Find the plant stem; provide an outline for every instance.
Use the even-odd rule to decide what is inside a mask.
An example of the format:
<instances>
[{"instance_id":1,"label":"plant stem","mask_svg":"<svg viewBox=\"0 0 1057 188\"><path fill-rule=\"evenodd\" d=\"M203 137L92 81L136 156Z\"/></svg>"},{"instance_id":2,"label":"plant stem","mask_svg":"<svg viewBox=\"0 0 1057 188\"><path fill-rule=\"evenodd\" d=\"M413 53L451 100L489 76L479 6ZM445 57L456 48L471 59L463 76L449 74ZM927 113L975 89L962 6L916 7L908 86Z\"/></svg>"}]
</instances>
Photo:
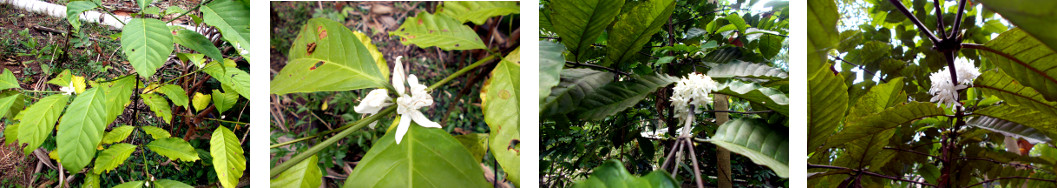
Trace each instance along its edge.
<instances>
[{"instance_id":1,"label":"plant stem","mask_svg":"<svg viewBox=\"0 0 1057 188\"><path fill-rule=\"evenodd\" d=\"M172 79L170 79L158 85L157 87L149 88L149 90L143 92L146 93L152 92L155 90L159 88L164 85L168 84L176 80L178 80L184 77L200 72L210 65L213 65L222 62L214 62L216 63L209 64L204 67L188 73L182 75Z\"/></svg>"},{"instance_id":2,"label":"plant stem","mask_svg":"<svg viewBox=\"0 0 1057 188\"><path fill-rule=\"evenodd\" d=\"M479 66L487 63L491 60L500 54L493 54L465 67L443 79L429 86L426 90L431 91L456 78L462 75Z\"/></svg>"},{"instance_id":3,"label":"plant stem","mask_svg":"<svg viewBox=\"0 0 1057 188\"><path fill-rule=\"evenodd\" d=\"M580 63L568 61L565 63L570 64L571 64L575 66L589 67L591 68L604 69L604 70L618 74L627 76L628 75L632 75L629 73L623 72L615 69L599 65L594 64Z\"/></svg>"},{"instance_id":4,"label":"plant stem","mask_svg":"<svg viewBox=\"0 0 1057 188\"><path fill-rule=\"evenodd\" d=\"M205 1L201 1L199 4L192 8L173 18L166 22L167 24L172 22L176 20L178 18L182 17L191 12L198 9L204 4L208 1L203 0Z\"/></svg>"},{"instance_id":5,"label":"plant stem","mask_svg":"<svg viewBox=\"0 0 1057 188\"><path fill-rule=\"evenodd\" d=\"M311 147L305 151L298 154L283 163L278 165L271 169L270 173L270 177L274 177L276 176L300 162L330 146L334 145L338 141L344 138L350 134L375 121L396 111L396 106L390 106L376 114L350 124L351 127L342 131L318 144Z\"/></svg>"},{"instance_id":6,"label":"plant stem","mask_svg":"<svg viewBox=\"0 0 1057 188\"><path fill-rule=\"evenodd\" d=\"M831 169L846 170L854 172L858 172L860 174L864 175L868 175L887 179L912 183L934 187L938 187L938 186L924 182L919 182L910 180L906 180L899 177L890 176L877 173L864 170L847 168L846 167L823 165L812 164L808 163L808 168L824 168Z\"/></svg>"},{"instance_id":7,"label":"plant stem","mask_svg":"<svg viewBox=\"0 0 1057 188\"><path fill-rule=\"evenodd\" d=\"M936 14L938 18L938 30L941 36L939 37L943 38L947 38L943 16L942 9L940 4L941 0L934 0L933 4L934 4Z\"/></svg>"},{"instance_id":8,"label":"plant stem","mask_svg":"<svg viewBox=\"0 0 1057 188\"><path fill-rule=\"evenodd\" d=\"M966 4L966 0L961 0L960 3L958 12L957 12L953 27L949 36L952 38L956 37L957 33L960 28L960 25L962 21L962 18Z\"/></svg>"},{"instance_id":9,"label":"plant stem","mask_svg":"<svg viewBox=\"0 0 1057 188\"><path fill-rule=\"evenodd\" d=\"M912 14L900 0L889 0L889 2L896 6L903 14L922 30L925 35L935 44L939 44L939 40L917 17Z\"/></svg>"},{"instance_id":10,"label":"plant stem","mask_svg":"<svg viewBox=\"0 0 1057 188\"><path fill-rule=\"evenodd\" d=\"M117 16L113 14L113 10L111 10L103 6L98 2L94 1L91 1L96 4L96 6L101 8L109 15L113 18L118 21L123 25L128 25L120 19L116 17Z\"/></svg>"}]
</instances>

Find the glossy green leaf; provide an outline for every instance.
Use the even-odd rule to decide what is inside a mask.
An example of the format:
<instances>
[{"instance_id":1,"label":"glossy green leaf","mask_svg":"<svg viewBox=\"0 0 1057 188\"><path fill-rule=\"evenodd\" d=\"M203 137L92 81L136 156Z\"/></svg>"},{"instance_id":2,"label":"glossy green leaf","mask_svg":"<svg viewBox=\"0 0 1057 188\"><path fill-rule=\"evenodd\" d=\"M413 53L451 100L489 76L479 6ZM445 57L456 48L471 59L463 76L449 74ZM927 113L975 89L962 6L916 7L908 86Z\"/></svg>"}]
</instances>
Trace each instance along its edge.
<instances>
[{"instance_id":1,"label":"glossy green leaf","mask_svg":"<svg viewBox=\"0 0 1057 188\"><path fill-rule=\"evenodd\" d=\"M166 179L162 179L153 182L154 187L161 188L193 188L193 186L188 185L182 182L173 180Z\"/></svg>"},{"instance_id":2,"label":"glossy green leaf","mask_svg":"<svg viewBox=\"0 0 1057 188\"><path fill-rule=\"evenodd\" d=\"M235 62L229 59L225 59L222 64L218 62L214 62L206 66L203 71L210 75L222 84L225 88L229 88L234 92L247 99L250 99L250 77L248 73L238 68Z\"/></svg>"},{"instance_id":3,"label":"glossy green leaf","mask_svg":"<svg viewBox=\"0 0 1057 188\"><path fill-rule=\"evenodd\" d=\"M788 79L788 73L778 68L767 66L769 65L740 61L736 61L731 63L716 64L706 73L709 77L723 79L729 78L746 79L756 79L777 80Z\"/></svg>"},{"instance_id":4,"label":"glossy green leaf","mask_svg":"<svg viewBox=\"0 0 1057 188\"><path fill-rule=\"evenodd\" d=\"M1057 68L1057 64L1051 62L1057 61L1056 52L1050 48L1045 47L1042 43L1036 40L1020 29L1012 29L1001 34L996 38L987 43L986 46L1001 52L1012 55L1014 59L1010 59L1004 56L988 52L982 53L992 63L1025 86L1032 87L1040 93L1048 100L1053 101L1057 101Z\"/></svg>"},{"instance_id":5,"label":"glossy green leaf","mask_svg":"<svg viewBox=\"0 0 1057 188\"><path fill-rule=\"evenodd\" d=\"M382 74L382 78L389 78L389 71L387 63L383 55L378 48L373 42L369 36L359 31L352 31L353 33L362 44L364 44L367 50L371 55L380 71Z\"/></svg>"},{"instance_id":6,"label":"glossy green leaf","mask_svg":"<svg viewBox=\"0 0 1057 188\"><path fill-rule=\"evenodd\" d=\"M997 132L1007 136L1012 136L1018 138L1023 138L1033 143L1048 142L1053 141L1045 133L1036 129L1016 123L986 116L981 116L979 117L975 117L966 122L966 125L969 125L988 130L993 132Z\"/></svg>"},{"instance_id":7,"label":"glossy green leaf","mask_svg":"<svg viewBox=\"0 0 1057 188\"><path fill-rule=\"evenodd\" d=\"M105 92L98 87L86 90L84 93L79 94L70 104L66 113L62 116L58 126L58 131L56 136L57 142L57 151L64 168L69 171L78 172L90 163L96 154L96 148L101 141L107 125L104 121L106 114L106 99Z\"/></svg>"},{"instance_id":8,"label":"glossy green leaf","mask_svg":"<svg viewBox=\"0 0 1057 188\"><path fill-rule=\"evenodd\" d=\"M19 123L18 128L18 137L19 145L24 144L29 144L23 150L26 155L39 147L55 128L56 122L58 121L62 111L66 107L69 96L67 95L56 94L42 98L22 112L24 116Z\"/></svg>"},{"instance_id":9,"label":"glossy green leaf","mask_svg":"<svg viewBox=\"0 0 1057 188\"><path fill-rule=\"evenodd\" d=\"M121 42L122 52L127 56L130 63L139 75L144 78L149 78L163 65L173 51L173 36L164 22L156 19L140 18L130 20L121 33Z\"/></svg>"},{"instance_id":10,"label":"glossy green leaf","mask_svg":"<svg viewBox=\"0 0 1057 188\"><path fill-rule=\"evenodd\" d=\"M220 125L212 134L210 141L210 154L213 159L214 169L220 182L223 187L231 188L236 187L246 168L246 160L244 156L244 151L237 136L232 131Z\"/></svg>"},{"instance_id":11,"label":"glossy green leaf","mask_svg":"<svg viewBox=\"0 0 1057 188\"><path fill-rule=\"evenodd\" d=\"M785 178L789 178L789 142L788 127L781 126L767 125L766 122L761 122L744 119L735 119L719 126L715 134L708 141L718 146L751 159L754 163L766 166L772 170L780 177Z\"/></svg>"},{"instance_id":12,"label":"glossy green leaf","mask_svg":"<svg viewBox=\"0 0 1057 188\"><path fill-rule=\"evenodd\" d=\"M809 61L808 64L809 69L808 74L808 128L808 152L813 151L824 143L829 136L835 132L837 128L843 120L849 105L849 98L846 85L843 77L836 75L829 70L830 63ZM821 65L812 66L813 64L825 64ZM811 70L810 67L816 67Z\"/></svg>"},{"instance_id":13,"label":"glossy green leaf","mask_svg":"<svg viewBox=\"0 0 1057 188\"><path fill-rule=\"evenodd\" d=\"M185 47L199 53L201 53L213 59L214 61L224 59L220 51L211 41L201 34L190 30L184 29L177 29L176 34L173 38L175 43Z\"/></svg>"},{"instance_id":14,"label":"glossy green leaf","mask_svg":"<svg viewBox=\"0 0 1057 188\"><path fill-rule=\"evenodd\" d=\"M381 70L388 70L388 67L381 67L375 61L367 47L359 41L350 30L340 23L324 18L313 18L302 28L290 49L289 62L273 79L271 83L271 94L283 94L301 92L334 91L343 91L367 88L378 88L387 85L389 80Z\"/></svg>"},{"instance_id":15,"label":"glossy green leaf","mask_svg":"<svg viewBox=\"0 0 1057 188\"><path fill-rule=\"evenodd\" d=\"M980 91L986 96L995 96L1001 99L1005 102L1011 105L1016 105L1035 110L1044 113L1057 116L1057 102L1053 102L1046 99L1039 93L1031 87L1025 87L1008 75L1001 71L994 70L990 71L986 71L974 80L972 87Z\"/></svg>"},{"instance_id":16,"label":"glossy green leaf","mask_svg":"<svg viewBox=\"0 0 1057 188\"><path fill-rule=\"evenodd\" d=\"M377 141L362 159L345 181L344 187L446 187L457 184L461 187L487 187L491 185L485 181L479 162L473 160L473 156L456 140L442 129L434 128L428 128L412 123L400 144L395 143L395 132L389 132Z\"/></svg>"},{"instance_id":17,"label":"glossy green leaf","mask_svg":"<svg viewBox=\"0 0 1057 188\"><path fill-rule=\"evenodd\" d=\"M142 126L139 128L152 137L152 138L156 140L171 137L170 133L167 131L163 129L153 126Z\"/></svg>"},{"instance_id":18,"label":"glossy green leaf","mask_svg":"<svg viewBox=\"0 0 1057 188\"><path fill-rule=\"evenodd\" d=\"M630 187L653 188L673 188L680 187L679 182L672 178L667 172L660 170L651 172L645 176L637 177L629 173L621 162L616 160L608 160L598 167L594 168L591 175L585 180L576 183L574 187L578 188L591 187Z\"/></svg>"},{"instance_id":19,"label":"glossy green leaf","mask_svg":"<svg viewBox=\"0 0 1057 188\"><path fill-rule=\"evenodd\" d=\"M91 10L98 7L94 2L88 1L73 1L66 4L66 16L67 20L71 25L75 31L79 30L81 25L80 18L81 18L80 14L87 10Z\"/></svg>"},{"instance_id":20,"label":"glossy green leaf","mask_svg":"<svg viewBox=\"0 0 1057 188\"><path fill-rule=\"evenodd\" d=\"M13 74L10 70L6 69L5 68L2 74L0 74L0 90L3 90L13 88L21 88L18 80Z\"/></svg>"},{"instance_id":21,"label":"glossy green leaf","mask_svg":"<svg viewBox=\"0 0 1057 188\"><path fill-rule=\"evenodd\" d=\"M157 139L147 144L147 147L151 150L163 156L165 156L173 160L178 160L182 161L189 162L195 161L200 159L197 153L192 146L181 138L170 137L166 138Z\"/></svg>"},{"instance_id":22,"label":"glossy green leaf","mask_svg":"<svg viewBox=\"0 0 1057 188\"><path fill-rule=\"evenodd\" d=\"M107 99L106 103L107 107L107 114L105 122L108 124L113 122L122 114L129 103L136 86L137 81L135 77L129 76L111 82L103 83L101 87L105 88Z\"/></svg>"},{"instance_id":23,"label":"glossy green leaf","mask_svg":"<svg viewBox=\"0 0 1057 188\"><path fill-rule=\"evenodd\" d=\"M827 146L833 146L846 145L845 143L864 138L868 138L883 131L890 130L900 126L922 118L945 115L944 108L937 107L935 103L910 102L897 105L871 115L852 119L847 119L841 131L828 138Z\"/></svg>"},{"instance_id":24,"label":"glossy green leaf","mask_svg":"<svg viewBox=\"0 0 1057 188\"><path fill-rule=\"evenodd\" d=\"M984 7L999 14L1004 18L1017 27L1026 31L1036 39L1044 43L1052 50L1057 50L1057 35L1053 35L1053 31L1057 30L1057 24L1052 20L1057 19L1057 12L1052 11L1057 9L1057 2L1051 1L1013 0L983 0L979 2L985 5Z\"/></svg>"},{"instance_id":25,"label":"glossy green leaf","mask_svg":"<svg viewBox=\"0 0 1057 188\"><path fill-rule=\"evenodd\" d=\"M974 111L974 114L995 118L1019 124L1025 126L1033 128L1040 131L1050 138L1057 138L1057 116L1032 109L1025 106L1003 105L985 107Z\"/></svg>"},{"instance_id":26,"label":"glossy green leaf","mask_svg":"<svg viewBox=\"0 0 1057 188\"><path fill-rule=\"evenodd\" d=\"M565 63L565 58L562 52L565 51L565 47L559 43L547 41L540 41L539 44L540 51L539 62L540 62L539 69L539 102L543 103L544 99L551 93L551 88L557 85L560 81L560 73L561 73Z\"/></svg>"},{"instance_id":27,"label":"glossy green leaf","mask_svg":"<svg viewBox=\"0 0 1057 188\"><path fill-rule=\"evenodd\" d=\"M421 48L437 46L436 47L445 50L465 50L482 49L486 48L485 44L473 29L459 21L453 18L443 15L434 15L427 12L420 12L417 16L407 18L399 28L395 31L390 32L390 35L394 35L399 36L402 44L409 45L416 45Z\"/></svg>"},{"instance_id":28,"label":"glossy green leaf","mask_svg":"<svg viewBox=\"0 0 1057 188\"><path fill-rule=\"evenodd\" d=\"M730 13L732 14L727 14L725 18L730 24L736 26L734 27L738 29L738 33L742 33L742 34L746 33L746 29L749 27L745 20L738 14L736 13Z\"/></svg>"},{"instance_id":29,"label":"glossy green leaf","mask_svg":"<svg viewBox=\"0 0 1057 188\"><path fill-rule=\"evenodd\" d=\"M639 52L652 36L661 30L663 25L667 22L669 17L674 9L676 3L672 0L654 0L640 3L625 13L621 14L617 20L609 31L608 43L606 60L601 65L608 66L614 63L621 63L630 59Z\"/></svg>"},{"instance_id":30,"label":"glossy green leaf","mask_svg":"<svg viewBox=\"0 0 1057 188\"><path fill-rule=\"evenodd\" d=\"M561 73L559 84L551 89L551 93L540 103L541 117L547 117L565 114L571 112L577 108L586 96L598 89L608 84L614 80L614 74L604 71L600 71L589 69L564 69Z\"/></svg>"},{"instance_id":31,"label":"glossy green leaf","mask_svg":"<svg viewBox=\"0 0 1057 188\"><path fill-rule=\"evenodd\" d=\"M483 25L488 18L512 14L518 14L520 10L520 7L516 1L445 1L437 9L437 14L443 15L454 18L462 23L468 22L472 22L476 25Z\"/></svg>"},{"instance_id":32,"label":"glossy green leaf","mask_svg":"<svg viewBox=\"0 0 1057 188\"><path fill-rule=\"evenodd\" d=\"M767 59L771 59L778 55L781 50L783 46L784 37L770 34L765 34L762 36L760 36L759 43L759 47L760 55Z\"/></svg>"},{"instance_id":33,"label":"glossy green leaf","mask_svg":"<svg viewBox=\"0 0 1057 188\"><path fill-rule=\"evenodd\" d=\"M897 104L907 102L907 97L903 89L903 79L901 78L890 79L887 83L879 84L870 88L866 93L859 97L853 106L849 110L847 118L855 118L864 117L884 110Z\"/></svg>"},{"instance_id":34,"label":"glossy green leaf","mask_svg":"<svg viewBox=\"0 0 1057 188\"><path fill-rule=\"evenodd\" d=\"M553 25L553 31L560 37L562 42L577 61L582 61L586 60L586 56L577 56L584 54L606 29L619 14L626 0L554 0L549 5L550 20Z\"/></svg>"},{"instance_id":35,"label":"glossy green leaf","mask_svg":"<svg viewBox=\"0 0 1057 188\"><path fill-rule=\"evenodd\" d=\"M194 107L196 111L201 111L209 106L211 99L211 95L204 94L196 92L193 98L192 99L192 104Z\"/></svg>"},{"instance_id":36,"label":"glossy green leaf","mask_svg":"<svg viewBox=\"0 0 1057 188\"><path fill-rule=\"evenodd\" d=\"M463 146L467 148L474 157L475 161L481 161L485 155L487 151L487 147L489 134L485 133L475 133L473 134L467 134L455 136L455 139L459 141Z\"/></svg>"},{"instance_id":37,"label":"glossy green leaf","mask_svg":"<svg viewBox=\"0 0 1057 188\"><path fill-rule=\"evenodd\" d=\"M225 93L221 92L218 90L214 89L211 95L212 100L214 105L218 111L221 114L231 108L237 102L238 96L237 94L229 92Z\"/></svg>"},{"instance_id":38,"label":"glossy green leaf","mask_svg":"<svg viewBox=\"0 0 1057 188\"><path fill-rule=\"evenodd\" d=\"M520 118L519 114L520 90L520 47L508 54L492 71L490 79L486 80L481 90L482 111L484 119L490 130L489 145L494 157L506 173L508 179L516 186L520 186Z\"/></svg>"},{"instance_id":39,"label":"glossy green leaf","mask_svg":"<svg viewBox=\"0 0 1057 188\"><path fill-rule=\"evenodd\" d=\"M142 181L133 181L129 182L123 183L113 187L114 188L140 188L144 186L144 182Z\"/></svg>"},{"instance_id":40,"label":"glossy green leaf","mask_svg":"<svg viewBox=\"0 0 1057 188\"><path fill-rule=\"evenodd\" d=\"M177 85L167 84L157 88L156 92L166 95L169 99L173 101L174 105L186 107L191 107L188 104L188 97L184 89Z\"/></svg>"},{"instance_id":41,"label":"glossy green leaf","mask_svg":"<svg viewBox=\"0 0 1057 188\"><path fill-rule=\"evenodd\" d=\"M122 164L125 163L126 160L138 146L125 143L120 143L112 145L108 148L99 153L99 157L95 160L95 164L93 168L93 172L98 174L107 173ZM94 147L93 152L94 154Z\"/></svg>"},{"instance_id":42,"label":"glossy green leaf","mask_svg":"<svg viewBox=\"0 0 1057 188\"><path fill-rule=\"evenodd\" d=\"M624 81L610 83L586 95L580 105L578 110L579 118L589 120L601 120L618 112L620 112L636 104L651 93L676 81L678 79L662 74L658 74L647 76L631 76L631 78Z\"/></svg>"},{"instance_id":43,"label":"glossy green leaf","mask_svg":"<svg viewBox=\"0 0 1057 188\"><path fill-rule=\"evenodd\" d=\"M125 125L126 126L121 126L112 128L111 131L107 132L106 133L103 137L101 143L104 144L109 144L121 142L125 140L131 133L134 129L134 127Z\"/></svg>"},{"instance_id":44,"label":"glossy green leaf","mask_svg":"<svg viewBox=\"0 0 1057 188\"><path fill-rule=\"evenodd\" d=\"M735 97L747 100L753 103L759 104L769 109L784 115L788 115L789 107L789 102L788 95L778 90L766 87L753 83L748 83L732 80L725 83L718 85L716 90L712 92Z\"/></svg>"},{"instance_id":45,"label":"glossy green leaf","mask_svg":"<svg viewBox=\"0 0 1057 188\"><path fill-rule=\"evenodd\" d=\"M275 178L271 179L270 186L274 188L318 188L322 183L322 174L318 165L318 156L313 155L305 160L303 160L297 164L283 172Z\"/></svg>"},{"instance_id":46,"label":"glossy green leaf","mask_svg":"<svg viewBox=\"0 0 1057 188\"><path fill-rule=\"evenodd\" d=\"M840 35L837 31L837 21L840 17L837 10L837 6L834 0L813 0L808 1L807 12L807 28L808 42L807 46L808 60L808 67L809 73L815 70L820 70L821 66L827 65L828 53L836 47ZM812 72L808 78L816 76ZM815 87L809 84L809 88ZM808 96L815 96L812 93Z\"/></svg>"},{"instance_id":47,"label":"glossy green leaf","mask_svg":"<svg viewBox=\"0 0 1057 188\"><path fill-rule=\"evenodd\" d=\"M159 96L155 94L141 94L142 101L154 112L156 116L161 117L166 124L171 123L173 116L169 102L163 97Z\"/></svg>"},{"instance_id":48,"label":"glossy green leaf","mask_svg":"<svg viewBox=\"0 0 1057 188\"><path fill-rule=\"evenodd\" d=\"M246 52L250 51L250 11L248 5L238 2L230 0L215 0L201 7L201 11L203 16L204 22L208 25L216 27L220 32L224 40L229 42L233 46L240 52L239 54L249 62L250 57Z\"/></svg>"}]
</instances>

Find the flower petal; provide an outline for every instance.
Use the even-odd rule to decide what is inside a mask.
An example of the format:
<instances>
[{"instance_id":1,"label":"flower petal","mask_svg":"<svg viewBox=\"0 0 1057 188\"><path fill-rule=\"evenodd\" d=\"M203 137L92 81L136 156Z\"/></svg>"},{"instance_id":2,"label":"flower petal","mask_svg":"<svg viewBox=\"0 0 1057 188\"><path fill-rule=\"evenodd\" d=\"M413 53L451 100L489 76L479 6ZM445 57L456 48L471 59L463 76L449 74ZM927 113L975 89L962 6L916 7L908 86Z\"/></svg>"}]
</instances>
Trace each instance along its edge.
<instances>
[{"instance_id":1,"label":"flower petal","mask_svg":"<svg viewBox=\"0 0 1057 188\"><path fill-rule=\"evenodd\" d=\"M420 111L415 110L409 113L412 120L419 125L424 127L441 128L441 127L438 123L434 122L429 119Z\"/></svg>"},{"instance_id":2,"label":"flower petal","mask_svg":"<svg viewBox=\"0 0 1057 188\"><path fill-rule=\"evenodd\" d=\"M400 119L400 122L397 128L395 138L397 144L399 144L406 133L408 131L411 121L412 118L408 117L408 115L402 115Z\"/></svg>"},{"instance_id":3,"label":"flower petal","mask_svg":"<svg viewBox=\"0 0 1057 188\"><path fill-rule=\"evenodd\" d=\"M405 90L405 73L404 71L402 61L401 63L402 56L398 56L396 59L396 63L394 64L394 68L392 76L392 83L394 88L398 94L403 94Z\"/></svg>"}]
</instances>

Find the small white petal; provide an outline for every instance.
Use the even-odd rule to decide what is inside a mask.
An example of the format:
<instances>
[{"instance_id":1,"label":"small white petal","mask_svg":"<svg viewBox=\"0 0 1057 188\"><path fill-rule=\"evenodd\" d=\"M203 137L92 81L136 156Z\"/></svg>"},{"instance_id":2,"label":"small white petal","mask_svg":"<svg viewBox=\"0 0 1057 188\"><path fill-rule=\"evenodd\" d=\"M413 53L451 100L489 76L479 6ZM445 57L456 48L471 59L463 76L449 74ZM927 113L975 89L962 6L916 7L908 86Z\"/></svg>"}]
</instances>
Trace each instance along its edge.
<instances>
[{"instance_id":1,"label":"small white petal","mask_svg":"<svg viewBox=\"0 0 1057 188\"><path fill-rule=\"evenodd\" d=\"M421 112L416 110L416 111L411 112L410 116L413 121L421 126L426 127L441 128L441 127L438 123L434 122L429 119Z\"/></svg>"},{"instance_id":2,"label":"small white petal","mask_svg":"<svg viewBox=\"0 0 1057 188\"><path fill-rule=\"evenodd\" d=\"M405 90L405 73L404 71L402 61L401 63L402 56L398 56L396 59L396 63L394 63L394 66L392 78L392 83L394 87L398 94L403 94Z\"/></svg>"},{"instance_id":3,"label":"small white petal","mask_svg":"<svg viewBox=\"0 0 1057 188\"><path fill-rule=\"evenodd\" d=\"M402 115L400 119L400 122L397 128L395 138L396 143L399 144L406 133L408 131L411 121L412 118L408 117L408 115Z\"/></svg>"}]
</instances>

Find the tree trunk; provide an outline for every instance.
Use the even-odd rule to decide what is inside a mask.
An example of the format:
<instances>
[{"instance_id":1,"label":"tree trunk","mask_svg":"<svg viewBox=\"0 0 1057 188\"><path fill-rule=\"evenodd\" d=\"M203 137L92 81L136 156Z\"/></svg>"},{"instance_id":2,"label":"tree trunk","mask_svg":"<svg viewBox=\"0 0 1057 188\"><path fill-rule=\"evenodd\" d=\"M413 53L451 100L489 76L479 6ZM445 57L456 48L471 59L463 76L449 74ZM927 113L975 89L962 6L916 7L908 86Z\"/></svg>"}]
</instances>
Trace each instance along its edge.
<instances>
[{"instance_id":1,"label":"tree trunk","mask_svg":"<svg viewBox=\"0 0 1057 188\"><path fill-rule=\"evenodd\" d=\"M727 150L721 147L717 147L717 161L718 171L717 169L718 185L719 188L732 188L732 178L730 162L730 151ZM728 96L719 94L715 94L714 105L715 110L720 111L724 111L729 110ZM715 114L717 126L726 123L729 119L729 113L725 112L716 112Z\"/></svg>"}]
</instances>

